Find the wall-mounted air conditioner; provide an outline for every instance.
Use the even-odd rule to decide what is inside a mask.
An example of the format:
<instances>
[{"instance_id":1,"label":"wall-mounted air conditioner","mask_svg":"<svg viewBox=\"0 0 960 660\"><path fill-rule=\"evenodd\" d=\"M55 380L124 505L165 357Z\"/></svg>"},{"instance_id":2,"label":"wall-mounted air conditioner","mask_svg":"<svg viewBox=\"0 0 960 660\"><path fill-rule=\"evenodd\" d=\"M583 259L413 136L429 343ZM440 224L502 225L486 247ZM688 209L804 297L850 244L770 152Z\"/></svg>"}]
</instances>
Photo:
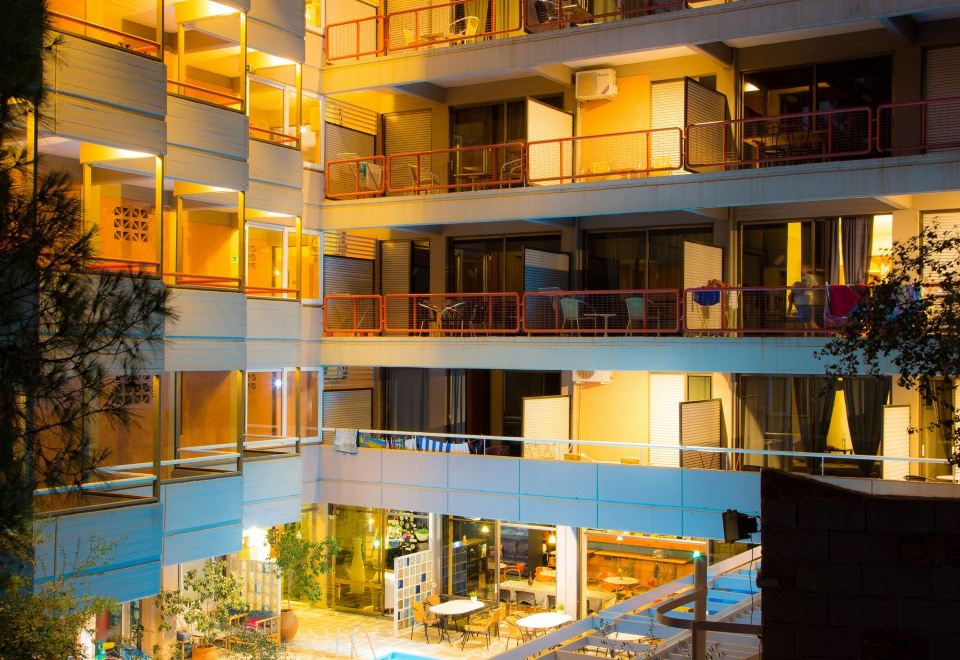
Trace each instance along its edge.
<instances>
[{"instance_id":1,"label":"wall-mounted air conditioner","mask_svg":"<svg viewBox=\"0 0 960 660\"><path fill-rule=\"evenodd\" d=\"M588 382L595 383L610 383L612 380L612 371L575 370L573 373L573 383L584 383Z\"/></svg>"},{"instance_id":2,"label":"wall-mounted air conditioner","mask_svg":"<svg viewBox=\"0 0 960 660\"><path fill-rule=\"evenodd\" d=\"M575 96L578 101L587 101L601 99L613 99L619 92L616 83L616 73L614 69L596 69L577 72L575 79Z\"/></svg>"}]
</instances>

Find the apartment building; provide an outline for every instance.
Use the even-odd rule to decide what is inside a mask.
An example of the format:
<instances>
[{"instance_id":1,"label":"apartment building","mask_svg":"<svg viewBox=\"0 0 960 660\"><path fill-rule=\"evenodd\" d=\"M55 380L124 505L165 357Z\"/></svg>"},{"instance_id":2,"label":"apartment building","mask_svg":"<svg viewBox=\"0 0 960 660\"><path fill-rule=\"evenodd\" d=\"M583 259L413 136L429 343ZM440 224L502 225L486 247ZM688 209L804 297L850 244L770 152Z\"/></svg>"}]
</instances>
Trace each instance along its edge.
<instances>
[{"instance_id":1,"label":"apartment building","mask_svg":"<svg viewBox=\"0 0 960 660\"><path fill-rule=\"evenodd\" d=\"M847 293L887 268L886 249L930 224L960 225L960 4L941 0L451 0L51 0L59 42L46 74L52 93L35 131L43 166L72 173L88 224L99 227L100 268L147 271L172 288L178 313L148 374L123 386L139 414L133 428L94 428L97 448L110 450L105 473L76 493L37 492L46 543L38 549L38 579L72 569L62 550L97 535L118 544L88 585L125 603L108 636L152 618L151 597L197 561L225 555L246 580L258 610L278 602L275 570L267 580L264 529L298 520L312 537L335 536L344 548L329 579L326 607L410 622L411 585L400 557L414 558L424 591L554 605L580 616L692 572L694 550L718 561L744 548L723 544L722 510L759 513L761 466L849 479L953 481L941 436L906 430L937 419L941 411L885 378L853 376L829 382L815 353L850 311Z\"/></svg>"}]
</instances>

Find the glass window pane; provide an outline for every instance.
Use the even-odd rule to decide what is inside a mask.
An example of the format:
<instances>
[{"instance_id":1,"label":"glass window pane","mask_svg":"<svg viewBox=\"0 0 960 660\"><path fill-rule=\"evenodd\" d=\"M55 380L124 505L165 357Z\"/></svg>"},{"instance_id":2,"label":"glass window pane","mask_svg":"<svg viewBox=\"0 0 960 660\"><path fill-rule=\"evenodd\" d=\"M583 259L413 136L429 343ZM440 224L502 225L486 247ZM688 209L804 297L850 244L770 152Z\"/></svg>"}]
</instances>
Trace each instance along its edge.
<instances>
[{"instance_id":1,"label":"glass window pane","mask_svg":"<svg viewBox=\"0 0 960 660\"><path fill-rule=\"evenodd\" d=\"M300 406L300 433L303 438L319 437L319 406L320 378L322 371L301 371Z\"/></svg>"},{"instance_id":2,"label":"glass window pane","mask_svg":"<svg viewBox=\"0 0 960 660\"><path fill-rule=\"evenodd\" d=\"M283 435L283 396L285 380L281 371L272 372L251 372L247 374L246 419L246 435L255 437L279 437Z\"/></svg>"},{"instance_id":3,"label":"glass window pane","mask_svg":"<svg viewBox=\"0 0 960 660\"><path fill-rule=\"evenodd\" d=\"M320 283L320 239L318 235L304 233L302 237L301 250L301 270L302 274L301 297L305 300L317 300L321 298L319 287Z\"/></svg>"},{"instance_id":4,"label":"glass window pane","mask_svg":"<svg viewBox=\"0 0 960 660\"><path fill-rule=\"evenodd\" d=\"M283 288L283 232L281 228L271 229L255 227L249 227L247 237L247 277L246 282L247 292L253 295L283 295L278 289Z\"/></svg>"}]
</instances>

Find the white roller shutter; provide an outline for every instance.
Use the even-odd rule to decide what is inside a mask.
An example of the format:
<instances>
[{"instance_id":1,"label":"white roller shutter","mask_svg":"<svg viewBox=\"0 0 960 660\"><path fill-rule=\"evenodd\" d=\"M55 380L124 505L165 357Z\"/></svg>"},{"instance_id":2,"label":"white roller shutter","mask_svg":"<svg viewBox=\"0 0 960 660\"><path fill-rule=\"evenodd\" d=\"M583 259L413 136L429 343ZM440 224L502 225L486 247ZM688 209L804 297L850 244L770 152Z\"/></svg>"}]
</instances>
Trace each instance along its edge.
<instances>
[{"instance_id":1,"label":"white roller shutter","mask_svg":"<svg viewBox=\"0 0 960 660\"><path fill-rule=\"evenodd\" d=\"M681 446L721 447L722 403L720 399L686 402L680 403L680 430ZM708 453L685 450L682 454L682 468L721 469L721 455L717 453Z\"/></svg>"},{"instance_id":2,"label":"white roller shutter","mask_svg":"<svg viewBox=\"0 0 960 660\"><path fill-rule=\"evenodd\" d=\"M922 218L923 226L925 230L935 227L942 233L948 231L956 235L960 235L960 212L932 212L930 213L923 213ZM944 262L948 264L956 264L960 258L960 253L956 250L951 250L934 255L931 255L931 259ZM932 281L936 278L933 273L928 273L926 276L927 281Z\"/></svg>"},{"instance_id":3,"label":"white roller shutter","mask_svg":"<svg viewBox=\"0 0 960 660\"><path fill-rule=\"evenodd\" d=\"M389 155L400 153L428 151L432 149L432 113L430 109L383 114L384 154ZM411 156L392 159L390 163L389 179L391 188L409 187L415 185L411 165L416 166L418 158ZM438 157L437 163L421 158L421 167L429 167L431 171L443 180L445 172L440 171L440 167L445 162L446 154L442 163Z\"/></svg>"},{"instance_id":4,"label":"white roller shutter","mask_svg":"<svg viewBox=\"0 0 960 660\"><path fill-rule=\"evenodd\" d=\"M524 438L552 440L570 440L570 404L568 396L545 396L543 397L524 397L522 412L522 434ZM531 458L558 460L561 456L561 445L556 443L524 442L524 458Z\"/></svg>"},{"instance_id":5,"label":"white roller shutter","mask_svg":"<svg viewBox=\"0 0 960 660\"><path fill-rule=\"evenodd\" d=\"M372 389L358 389L356 390L342 390L324 391L322 397L321 417L323 427L362 429L369 429L372 425ZM332 433L324 431L323 442L332 442Z\"/></svg>"},{"instance_id":6,"label":"white roller shutter","mask_svg":"<svg viewBox=\"0 0 960 660\"><path fill-rule=\"evenodd\" d=\"M682 374L651 374L649 382L649 436L651 444L680 446L680 404L684 401L686 376ZM650 465L665 467L680 467L679 452L667 449L650 449Z\"/></svg>"},{"instance_id":7,"label":"white roller shutter","mask_svg":"<svg viewBox=\"0 0 960 660\"><path fill-rule=\"evenodd\" d=\"M683 258L683 289L703 287L712 279L723 280L723 248L684 241ZM687 327L691 329L720 329L724 303L731 308L737 306L738 300L735 294L728 294L726 301L722 300L713 306L702 306L691 299L686 301Z\"/></svg>"}]
</instances>

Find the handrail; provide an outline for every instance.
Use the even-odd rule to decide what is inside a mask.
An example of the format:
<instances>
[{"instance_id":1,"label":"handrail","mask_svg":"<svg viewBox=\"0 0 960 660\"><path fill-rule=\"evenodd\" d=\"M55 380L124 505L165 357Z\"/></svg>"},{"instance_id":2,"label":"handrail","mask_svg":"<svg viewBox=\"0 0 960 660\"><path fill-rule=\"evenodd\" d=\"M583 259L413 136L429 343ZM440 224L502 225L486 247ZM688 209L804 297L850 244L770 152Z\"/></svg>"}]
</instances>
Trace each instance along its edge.
<instances>
[{"instance_id":1,"label":"handrail","mask_svg":"<svg viewBox=\"0 0 960 660\"><path fill-rule=\"evenodd\" d=\"M279 293L283 294L290 293L296 294L299 293L299 289L295 288L269 287L251 286L244 286L244 292L248 294L258 292L264 293L268 295L271 293Z\"/></svg>"},{"instance_id":2,"label":"handrail","mask_svg":"<svg viewBox=\"0 0 960 660\"><path fill-rule=\"evenodd\" d=\"M456 21L452 19L437 27L433 20L429 20L431 33L422 32L420 14L426 12L433 16L438 12L458 6L465 6L474 0L455 0L451 2L389 12L385 16L385 28L384 49L387 53L428 48L438 45L462 42L467 43L484 40L500 35L519 32L522 24L523 2L518 3L517 24L497 29L496 3L488 3L488 13L483 22L491 27L490 31L485 29L486 25L478 25L476 33L470 34L463 32L447 32L451 25L471 17L466 15ZM394 44L390 37L392 24L406 19L413 14L412 39L408 42L405 34L403 45ZM400 29L412 30L405 26ZM472 17L480 21L476 15ZM452 10L449 15L453 15Z\"/></svg>"},{"instance_id":3,"label":"handrail","mask_svg":"<svg viewBox=\"0 0 960 660\"><path fill-rule=\"evenodd\" d=\"M885 103L876 108L876 148L881 154L920 149L948 149L960 147L960 130L957 123L957 112L960 108L960 96ZM948 107L942 108L943 115L935 117L932 123L929 110L933 108L940 109L942 105ZM901 143L904 137L910 138L916 136L916 142ZM908 123L905 131L902 123ZM936 141L930 142L931 136Z\"/></svg>"},{"instance_id":4,"label":"handrail","mask_svg":"<svg viewBox=\"0 0 960 660\"><path fill-rule=\"evenodd\" d=\"M675 127L590 135L583 135L527 142L527 180L529 184L550 182L569 183L592 179L624 178L680 170L683 166L683 130ZM582 162L590 159L590 166L586 167ZM554 166L559 169L559 173L552 171ZM636 137L636 144L629 140Z\"/></svg>"},{"instance_id":5,"label":"handrail","mask_svg":"<svg viewBox=\"0 0 960 660\"><path fill-rule=\"evenodd\" d=\"M695 445L686 445L567 439L526 438L513 436L462 434L422 431L371 429L357 429L358 433L395 436L414 437L418 436L466 441L490 441L545 444L557 445L561 447L569 445L668 450L679 452L714 453L719 454L750 456L812 458L828 460L847 460L881 462L887 461L949 466L949 460L933 458L826 453L776 450L764 450L730 447L715 447ZM324 444L321 438L300 441L302 445ZM329 433L335 432L338 428L324 426L319 429L320 432Z\"/></svg>"},{"instance_id":6,"label":"handrail","mask_svg":"<svg viewBox=\"0 0 960 660\"><path fill-rule=\"evenodd\" d=\"M521 142L503 143L396 153L386 156L386 190L390 193L472 190L521 184L525 178L524 156L525 144ZM465 154L475 154L479 152L481 163L479 167L470 169L462 164ZM408 174L394 172L395 165L411 167L413 171ZM410 178L412 185L394 185L395 178L398 182ZM442 176L448 172L454 182L443 183ZM439 155L441 162L435 165L432 159ZM508 164L511 168L504 172Z\"/></svg>"},{"instance_id":7,"label":"handrail","mask_svg":"<svg viewBox=\"0 0 960 660\"><path fill-rule=\"evenodd\" d=\"M323 327L325 333L338 332L350 332L354 334L374 332L380 332L383 326L382 317L383 302L381 295L371 294L329 294L324 296L322 305L323 313ZM335 323L333 317L337 317L339 322ZM360 306L363 301L367 303ZM342 310L345 305L347 310Z\"/></svg>"},{"instance_id":8,"label":"handrail","mask_svg":"<svg viewBox=\"0 0 960 660\"><path fill-rule=\"evenodd\" d=\"M331 62L344 59L358 59L365 56L378 55L385 53L384 41L378 37L379 28L384 24L385 15L381 14L334 23L326 23L324 43L324 56L327 61ZM340 28L353 25L354 39L356 47L354 53L338 54L331 54L331 44L335 43L337 39L336 35ZM361 50L361 24L374 23L370 29L375 44L373 50Z\"/></svg>"},{"instance_id":9,"label":"handrail","mask_svg":"<svg viewBox=\"0 0 960 660\"><path fill-rule=\"evenodd\" d=\"M685 148L684 159L687 167L693 169L714 167L747 166L761 166L787 162L791 163L840 157L867 155L873 151L873 110L865 105L857 107L753 117L689 124L685 130ZM733 129L762 125L757 135L734 135ZM743 149L744 145L750 146L750 140L754 141L755 157L747 158ZM847 121L837 118L841 115L849 115ZM781 139L781 132L787 136L786 140Z\"/></svg>"},{"instance_id":10,"label":"handrail","mask_svg":"<svg viewBox=\"0 0 960 660\"><path fill-rule=\"evenodd\" d=\"M244 103L244 99L240 97L235 96L215 90L199 85L168 79L166 84L182 87L186 89L197 91L227 100L232 104L239 104L242 111ZM182 95L193 100L198 100L207 102L227 109L234 110L234 108L230 108L223 104L216 103L202 99L184 95Z\"/></svg>"},{"instance_id":11,"label":"handrail","mask_svg":"<svg viewBox=\"0 0 960 660\"><path fill-rule=\"evenodd\" d=\"M679 289L663 288L659 289L633 289L568 291L527 291L522 295L523 331L528 334L595 335L674 334L679 332L682 313Z\"/></svg>"},{"instance_id":12,"label":"handrail","mask_svg":"<svg viewBox=\"0 0 960 660\"><path fill-rule=\"evenodd\" d=\"M824 285L775 287L696 287L683 290L684 331L689 333L720 334L836 335L845 318L832 318L829 325L824 321L829 315L829 286Z\"/></svg>"},{"instance_id":13,"label":"handrail","mask_svg":"<svg viewBox=\"0 0 960 660\"><path fill-rule=\"evenodd\" d=\"M149 57L154 60L159 58L161 45L159 42L141 37L136 35L112 28L56 11L48 11L48 14L55 19L60 19L76 23L85 27L97 30L121 37L133 40L149 46L155 53L150 53L127 46L121 43L117 44L111 44L103 42L110 46L124 49L141 56ZM87 38L93 38L86 35L76 35ZM54 24L54 30L58 28Z\"/></svg>"},{"instance_id":14,"label":"handrail","mask_svg":"<svg viewBox=\"0 0 960 660\"><path fill-rule=\"evenodd\" d=\"M99 270L110 271L122 269L127 269L132 270L136 266L145 266L159 271L161 266L160 262L134 260L118 258L100 257L95 257L92 261L97 262L87 267L93 270ZM153 273L159 275L159 272Z\"/></svg>"},{"instance_id":15,"label":"handrail","mask_svg":"<svg viewBox=\"0 0 960 660\"><path fill-rule=\"evenodd\" d=\"M67 492L77 492L105 490L111 488L123 488L145 484L152 483L158 479L155 475L137 475L136 477L126 478L107 481L101 481L67 485L66 486L41 488L33 490L33 496L36 497Z\"/></svg>"},{"instance_id":16,"label":"handrail","mask_svg":"<svg viewBox=\"0 0 960 660\"><path fill-rule=\"evenodd\" d=\"M183 282L179 281L175 281L174 285L211 285L216 286L217 283L231 284L239 289L242 279L238 277L229 277L178 272L163 272L162 277L185 278L191 278L190 281Z\"/></svg>"},{"instance_id":17,"label":"handrail","mask_svg":"<svg viewBox=\"0 0 960 660\"><path fill-rule=\"evenodd\" d=\"M264 133L268 136L266 140L263 140L271 143L283 143L288 142L299 143L299 137L295 135L292 136L285 133L257 127L250 125L249 129L251 133ZM255 138L251 135L252 139L258 139L260 138Z\"/></svg>"},{"instance_id":18,"label":"handrail","mask_svg":"<svg viewBox=\"0 0 960 660\"><path fill-rule=\"evenodd\" d=\"M519 295L515 292L491 293L384 294L382 298L381 329L384 333L391 333L431 335L491 335L514 334L520 331L521 314Z\"/></svg>"},{"instance_id":19,"label":"handrail","mask_svg":"<svg viewBox=\"0 0 960 660\"><path fill-rule=\"evenodd\" d=\"M327 161L325 167L325 187L324 194L327 199L344 199L377 196L384 193L388 175L384 155L372 155L352 158ZM380 168L380 176L378 182L370 169L368 170L367 164L372 164ZM348 180L344 181L344 175L340 173L344 166L348 172ZM372 181L375 185L367 188L367 181ZM335 190L334 187L343 187L345 190ZM352 181L352 185L346 185Z\"/></svg>"}]
</instances>

